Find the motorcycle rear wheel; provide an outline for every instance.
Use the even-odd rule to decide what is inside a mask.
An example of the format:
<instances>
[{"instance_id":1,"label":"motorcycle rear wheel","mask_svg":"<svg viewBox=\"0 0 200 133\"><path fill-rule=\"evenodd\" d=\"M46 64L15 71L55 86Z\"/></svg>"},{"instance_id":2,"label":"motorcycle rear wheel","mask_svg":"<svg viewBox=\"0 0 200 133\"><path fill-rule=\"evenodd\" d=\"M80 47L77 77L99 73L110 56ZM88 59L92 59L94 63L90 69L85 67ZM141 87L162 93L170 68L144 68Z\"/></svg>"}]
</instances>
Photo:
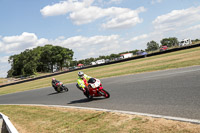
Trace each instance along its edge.
<instances>
[{"instance_id":1,"label":"motorcycle rear wheel","mask_svg":"<svg viewBox=\"0 0 200 133\"><path fill-rule=\"evenodd\" d=\"M107 91L103 89L100 91L104 93L103 97L104 96L105 98L109 98L110 96L109 92L107 92Z\"/></svg>"},{"instance_id":2,"label":"motorcycle rear wheel","mask_svg":"<svg viewBox=\"0 0 200 133\"><path fill-rule=\"evenodd\" d=\"M62 90L58 90L58 87L56 90L59 94L61 91Z\"/></svg>"},{"instance_id":3,"label":"motorcycle rear wheel","mask_svg":"<svg viewBox=\"0 0 200 133\"><path fill-rule=\"evenodd\" d=\"M62 92L58 90L58 87L53 87L56 92L58 93Z\"/></svg>"}]
</instances>

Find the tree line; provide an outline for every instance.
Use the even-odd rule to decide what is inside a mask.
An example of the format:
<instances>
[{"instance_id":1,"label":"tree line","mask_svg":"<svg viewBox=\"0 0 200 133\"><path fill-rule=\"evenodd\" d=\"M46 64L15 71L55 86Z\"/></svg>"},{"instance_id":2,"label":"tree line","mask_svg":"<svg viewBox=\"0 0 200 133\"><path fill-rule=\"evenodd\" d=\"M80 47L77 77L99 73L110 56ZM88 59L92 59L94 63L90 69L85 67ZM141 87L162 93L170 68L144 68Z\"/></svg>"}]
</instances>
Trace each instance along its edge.
<instances>
[{"instance_id":1,"label":"tree line","mask_svg":"<svg viewBox=\"0 0 200 133\"><path fill-rule=\"evenodd\" d=\"M133 55L136 55L138 51L144 51L148 52L157 50L162 46L167 46L169 47L176 46L180 43L176 37L171 37L169 38L165 38L160 41L161 45L155 41L153 40L147 43L147 49L143 50L135 50L122 52L117 54L113 54L107 55L106 56L102 55L96 58L91 57L91 58L84 59L80 60L72 60L73 58L74 52L70 49L59 46L54 46L50 44L48 44L44 46L43 47L39 46L31 50L27 49L19 54L10 56L8 61L11 65L11 69L8 72L7 78L8 77L18 76L20 75L24 76L33 75L37 73L38 72L53 72L55 65L58 70L62 70L63 66L68 68L77 66L79 64L90 65L91 62L103 59L113 60L120 57L121 54L128 53L133 53ZM200 41L199 39L195 39L197 40L192 40L193 43L196 42Z\"/></svg>"},{"instance_id":2,"label":"tree line","mask_svg":"<svg viewBox=\"0 0 200 133\"><path fill-rule=\"evenodd\" d=\"M55 46L48 44L44 46L43 47L39 46L33 49L27 49L19 54L13 55L9 57L8 61L11 65L11 69L8 72L7 78L8 77L19 76L19 75L23 76L27 76L36 74L38 72L53 72L54 67L59 68L61 71L63 67L64 66L68 65L68 62L72 60L74 52L70 49L59 46Z\"/></svg>"}]
</instances>

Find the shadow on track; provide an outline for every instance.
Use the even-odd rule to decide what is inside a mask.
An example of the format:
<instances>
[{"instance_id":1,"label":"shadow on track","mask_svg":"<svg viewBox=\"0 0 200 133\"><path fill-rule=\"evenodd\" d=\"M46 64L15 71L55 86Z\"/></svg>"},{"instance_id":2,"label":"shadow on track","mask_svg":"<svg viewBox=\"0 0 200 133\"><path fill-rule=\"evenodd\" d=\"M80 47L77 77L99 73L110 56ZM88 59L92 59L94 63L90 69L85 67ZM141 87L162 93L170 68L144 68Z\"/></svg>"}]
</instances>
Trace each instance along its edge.
<instances>
[{"instance_id":1,"label":"shadow on track","mask_svg":"<svg viewBox=\"0 0 200 133\"><path fill-rule=\"evenodd\" d=\"M58 94L64 93L64 91L60 92L55 92L48 94L48 96Z\"/></svg>"},{"instance_id":2,"label":"shadow on track","mask_svg":"<svg viewBox=\"0 0 200 133\"><path fill-rule=\"evenodd\" d=\"M106 98L93 98L92 100L87 98L85 98L83 99L71 101L71 102L67 104L71 104L82 103L90 102L100 100L104 100Z\"/></svg>"}]
</instances>

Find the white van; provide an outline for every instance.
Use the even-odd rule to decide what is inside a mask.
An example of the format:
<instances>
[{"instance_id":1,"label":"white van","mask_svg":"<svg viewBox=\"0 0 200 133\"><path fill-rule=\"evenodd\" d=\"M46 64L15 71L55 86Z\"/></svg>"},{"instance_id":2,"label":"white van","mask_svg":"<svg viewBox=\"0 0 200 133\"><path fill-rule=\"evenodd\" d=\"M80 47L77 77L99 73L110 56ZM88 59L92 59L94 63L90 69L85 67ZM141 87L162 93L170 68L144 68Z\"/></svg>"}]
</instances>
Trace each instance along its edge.
<instances>
[{"instance_id":1,"label":"white van","mask_svg":"<svg viewBox=\"0 0 200 133\"><path fill-rule=\"evenodd\" d=\"M96 64L101 64L105 63L105 59L100 59L102 60L98 60L97 59Z\"/></svg>"},{"instance_id":2,"label":"white van","mask_svg":"<svg viewBox=\"0 0 200 133\"><path fill-rule=\"evenodd\" d=\"M96 62L91 62L91 65L96 65Z\"/></svg>"},{"instance_id":3,"label":"white van","mask_svg":"<svg viewBox=\"0 0 200 133\"><path fill-rule=\"evenodd\" d=\"M191 39L183 39L179 44L179 46L183 46L187 45L192 44L192 43Z\"/></svg>"}]
</instances>

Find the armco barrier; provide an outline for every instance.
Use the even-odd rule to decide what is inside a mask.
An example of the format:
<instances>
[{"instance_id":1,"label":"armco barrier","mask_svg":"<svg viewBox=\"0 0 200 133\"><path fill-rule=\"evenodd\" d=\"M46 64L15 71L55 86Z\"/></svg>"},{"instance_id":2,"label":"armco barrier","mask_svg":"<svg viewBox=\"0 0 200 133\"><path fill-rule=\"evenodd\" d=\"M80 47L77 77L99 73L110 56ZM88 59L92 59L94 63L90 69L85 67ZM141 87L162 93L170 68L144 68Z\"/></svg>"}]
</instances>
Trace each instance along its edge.
<instances>
[{"instance_id":1,"label":"armco barrier","mask_svg":"<svg viewBox=\"0 0 200 133\"><path fill-rule=\"evenodd\" d=\"M198 47L200 46L200 44L196 44L194 45L189 45L181 47L175 48L160 52L156 52L152 53L146 55L136 56L129 58L124 59L110 62L102 64L88 66L81 68L71 70L55 73L48 75L38 77L34 78L21 81L11 83L2 85L0 85L0 88L3 87L17 84L31 81L44 78L53 76L57 75L71 72L75 71L89 68L96 67L100 66L113 64L127 61L138 59L146 57L150 57L152 56L159 55L163 54L177 51L187 49Z\"/></svg>"},{"instance_id":2,"label":"armco barrier","mask_svg":"<svg viewBox=\"0 0 200 133\"><path fill-rule=\"evenodd\" d=\"M0 114L0 133L18 133L17 129L16 129L12 123L10 121L8 117L1 113Z\"/></svg>"}]
</instances>

